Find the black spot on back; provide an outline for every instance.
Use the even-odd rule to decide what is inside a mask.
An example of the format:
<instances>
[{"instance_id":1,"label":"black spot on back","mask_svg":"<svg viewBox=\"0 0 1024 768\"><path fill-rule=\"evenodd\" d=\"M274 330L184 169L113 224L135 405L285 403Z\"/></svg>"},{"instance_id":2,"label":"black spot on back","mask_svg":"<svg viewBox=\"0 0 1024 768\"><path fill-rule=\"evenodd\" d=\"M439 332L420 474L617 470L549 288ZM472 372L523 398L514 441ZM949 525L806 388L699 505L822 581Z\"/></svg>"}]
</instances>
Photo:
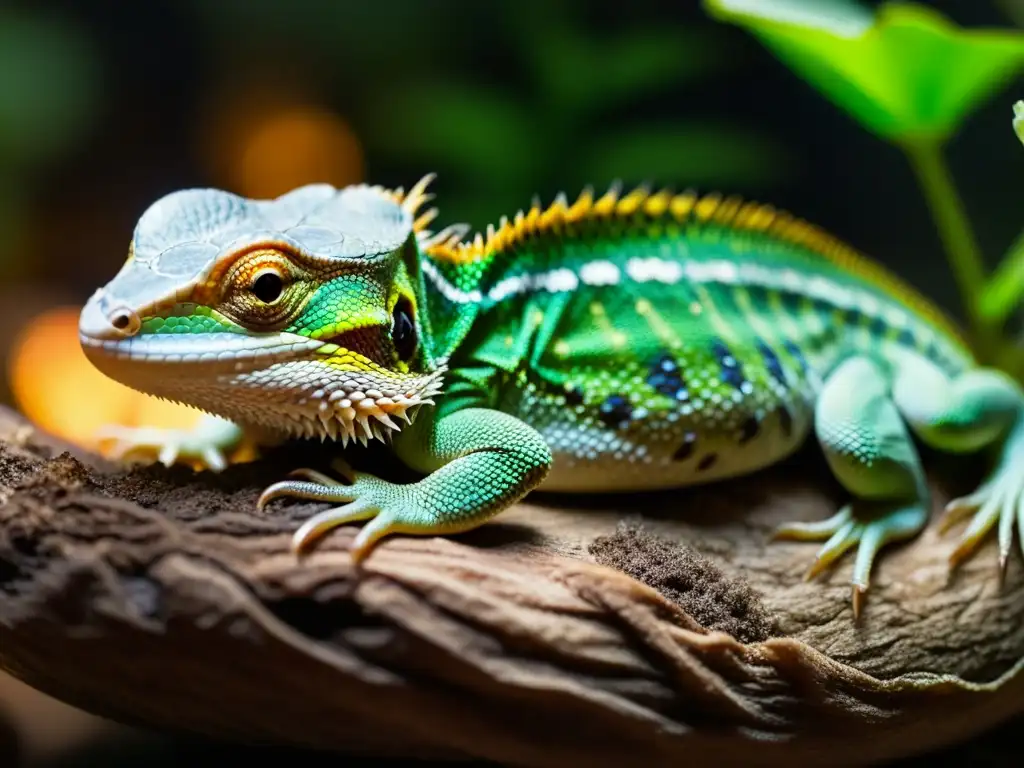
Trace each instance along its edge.
<instances>
[{"instance_id":1,"label":"black spot on back","mask_svg":"<svg viewBox=\"0 0 1024 768\"><path fill-rule=\"evenodd\" d=\"M758 434L760 427L760 423L756 416L750 415L743 423L740 428L740 435L739 442L741 445L746 443L753 439Z\"/></svg>"},{"instance_id":2,"label":"black spot on back","mask_svg":"<svg viewBox=\"0 0 1024 768\"><path fill-rule=\"evenodd\" d=\"M800 315L803 311L802 303L804 298L802 294L792 291L782 291L779 295L782 306L786 309L789 314L794 315Z\"/></svg>"},{"instance_id":3,"label":"black spot on back","mask_svg":"<svg viewBox=\"0 0 1024 768\"><path fill-rule=\"evenodd\" d=\"M823 347L831 344L844 333L846 329L845 325L835 322L834 317L825 322L824 330L816 337L815 341L818 347Z\"/></svg>"},{"instance_id":4,"label":"black spot on back","mask_svg":"<svg viewBox=\"0 0 1024 768\"><path fill-rule=\"evenodd\" d=\"M904 328L899 333L897 337L898 342L910 347L916 347L916 340L912 330L908 328Z\"/></svg>"},{"instance_id":5,"label":"black spot on back","mask_svg":"<svg viewBox=\"0 0 1024 768\"><path fill-rule=\"evenodd\" d=\"M805 374L809 371L810 367L802 351L798 345L791 340L786 340L783 345L788 354L796 360Z\"/></svg>"},{"instance_id":6,"label":"black spot on back","mask_svg":"<svg viewBox=\"0 0 1024 768\"><path fill-rule=\"evenodd\" d=\"M600 418L604 423L610 427L616 427L621 426L631 418L633 411L631 404L623 396L614 394L607 397L601 405L599 409Z\"/></svg>"},{"instance_id":7,"label":"black spot on back","mask_svg":"<svg viewBox=\"0 0 1024 768\"><path fill-rule=\"evenodd\" d=\"M888 331L888 326L883 318L876 316L871 319L868 327L870 332L873 336L880 337L884 336Z\"/></svg>"},{"instance_id":8,"label":"black spot on back","mask_svg":"<svg viewBox=\"0 0 1024 768\"><path fill-rule=\"evenodd\" d=\"M689 392L678 365L671 355L665 353L657 357L651 365L647 381L648 385L665 396L681 401L686 400L689 396Z\"/></svg>"},{"instance_id":9,"label":"black spot on back","mask_svg":"<svg viewBox=\"0 0 1024 768\"><path fill-rule=\"evenodd\" d=\"M673 455L673 460L678 461L682 461L691 457L694 452L697 439L696 433L692 432L688 432L684 437L683 443L678 448Z\"/></svg>"},{"instance_id":10,"label":"black spot on back","mask_svg":"<svg viewBox=\"0 0 1024 768\"><path fill-rule=\"evenodd\" d=\"M575 406L583 404L584 400L584 396L583 392L580 388L570 384L565 390L564 396L567 404Z\"/></svg>"},{"instance_id":11,"label":"black spot on back","mask_svg":"<svg viewBox=\"0 0 1024 768\"><path fill-rule=\"evenodd\" d=\"M716 453L710 453L702 458L697 467L698 471L705 471L711 468L716 463L718 456Z\"/></svg>"},{"instance_id":12,"label":"black spot on back","mask_svg":"<svg viewBox=\"0 0 1024 768\"><path fill-rule=\"evenodd\" d=\"M836 308L834 304L821 298L812 298L811 302L813 310L821 319L827 323L833 319Z\"/></svg>"},{"instance_id":13,"label":"black spot on back","mask_svg":"<svg viewBox=\"0 0 1024 768\"><path fill-rule=\"evenodd\" d=\"M720 367L720 375L723 382L737 389L746 381L741 365L732 352L720 339L715 339L712 343L712 351Z\"/></svg>"},{"instance_id":14,"label":"black spot on back","mask_svg":"<svg viewBox=\"0 0 1024 768\"><path fill-rule=\"evenodd\" d=\"M779 358L775 352L764 340L759 338L756 343L757 348L763 359L767 370L771 376L779 382L783 384L787 383L786 375Z\"/></svg>"},{"instance_id":15,"label":"black spot on back","mask_svg":"<svg viewBox=\"0 0 1024 768\"><path fill-rule=\"evenodd\" d=\"M929 340L924 353L929 360L942 364L946 362L945 356L940 349L934 337Z\"/></svg>"}]
</instances>

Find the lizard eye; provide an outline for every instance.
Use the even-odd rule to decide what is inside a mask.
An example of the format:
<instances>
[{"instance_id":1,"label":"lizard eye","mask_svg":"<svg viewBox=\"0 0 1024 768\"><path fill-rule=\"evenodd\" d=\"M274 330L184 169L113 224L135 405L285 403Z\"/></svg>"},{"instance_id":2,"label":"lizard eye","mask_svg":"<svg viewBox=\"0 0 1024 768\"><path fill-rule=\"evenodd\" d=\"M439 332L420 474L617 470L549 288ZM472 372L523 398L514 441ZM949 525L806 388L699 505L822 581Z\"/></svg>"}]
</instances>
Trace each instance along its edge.
<instances>
[{"instance_id":1,"label":"lizard eye","mask_svg":"<svg viewBox=\"0 0 1024 768\"><path fill-rule=\"evenodd\" d=\"M272 304L280 298L284 291L284 282L282 278L276 271L271 270L267 270L258 274L253 281L250 287L251 293L260 301L266 304Z\"/></svg>"},{"instance_id":2,"label":"lizard eye","mask_svg":"<svg viewBox=\"0 0 1024 768\"><path fill-rule=\"evenodd\" d=\"M397 353L402 361L406 362L411 359L416 350L417 342L416 328L412 318L412 308L410 302L404 298L400 298L393 309L392 324L392 339Z\"/></svg>"}]
</instances>

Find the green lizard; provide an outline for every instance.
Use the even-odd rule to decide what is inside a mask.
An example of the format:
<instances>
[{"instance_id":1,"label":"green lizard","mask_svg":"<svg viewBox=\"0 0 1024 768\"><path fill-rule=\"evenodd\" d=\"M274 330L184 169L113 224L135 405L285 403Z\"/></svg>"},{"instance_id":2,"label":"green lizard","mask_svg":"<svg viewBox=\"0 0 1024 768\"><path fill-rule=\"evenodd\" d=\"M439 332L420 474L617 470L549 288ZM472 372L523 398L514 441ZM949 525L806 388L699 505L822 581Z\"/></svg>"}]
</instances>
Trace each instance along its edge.
<instances>
[{"instance_id":1,"label":"green lizard","mask_svg":"<svg viewBox=\"0 0 1024 768\"><path fill-rule=\"evenodd\" d=\"M294 535L296 552L335 526L365 520L351 551L359 561L386 534L445 534L474 528L539 486L548 491L595 492L681 487L750 473L791 455L813 431L850 502L827 521L782 525L778 538L824 541L810 573L819 572L856 544L853 607L858 612L878 549L921 532L929 517L929 494L913 437L949 452L993 451L991 472L976 492L950 503L943 524L974 515L952 559L961 560L997 525L1001 563L1010 556L1015 523L1024 542L1024 391L1006 374L979 366L953 326L933 306L889 274L822 230L770 207L713 194L610 190L598 199L587 189L571 205L562 194L546 209L537 204L468 241L464 225L429 231L437 209L423 211L430 175L409 190L311 184L271 201L251 201L220 190L181 190L154 202L137 223L126 263L115 278L91 297L81 315L79 338L96 367L130 387L205 410L208 420L192 431L120 430L121 454L140 450L165 462L197 460L216 470L225 464L224 453L247 434L262 444L292 437L318 437L341 445L379 438L422 479L398 485L338 464L343 481L303 468L265 490L258 506L282 496L315 499L339 505L310 518Z\"/></svg>"}]
</instances>

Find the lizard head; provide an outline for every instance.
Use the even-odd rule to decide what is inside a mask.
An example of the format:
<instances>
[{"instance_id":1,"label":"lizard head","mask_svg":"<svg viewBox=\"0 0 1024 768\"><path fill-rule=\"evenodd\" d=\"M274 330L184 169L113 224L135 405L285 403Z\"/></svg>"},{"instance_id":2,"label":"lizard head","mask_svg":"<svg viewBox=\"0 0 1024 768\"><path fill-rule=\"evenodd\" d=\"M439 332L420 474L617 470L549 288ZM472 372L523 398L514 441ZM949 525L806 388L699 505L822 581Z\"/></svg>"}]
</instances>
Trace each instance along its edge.
<instances>
[{"instance_id":1,"label":"lizard head","mask_svg":"<svg viewBox=\"0 0 1024 768\"><path fill-rule=\"evenodd\" d=\"M384 439L440 391L445 361L432 358L423 341L418 255L426 240L461 237L461 227L432 235L423 229L435 212L416 218L416 210L426 199L427 176L407 193L362 185L339 189L323 184L307 185L273 200L250 200L216 189L193 189L175 192L153 203L137 222L126 262L116 276L90 298L80 314L79 337L87 357L106 375L141 392L189 405L244 424L294 436L355 440Z\"/></svg>"}]
</instances>

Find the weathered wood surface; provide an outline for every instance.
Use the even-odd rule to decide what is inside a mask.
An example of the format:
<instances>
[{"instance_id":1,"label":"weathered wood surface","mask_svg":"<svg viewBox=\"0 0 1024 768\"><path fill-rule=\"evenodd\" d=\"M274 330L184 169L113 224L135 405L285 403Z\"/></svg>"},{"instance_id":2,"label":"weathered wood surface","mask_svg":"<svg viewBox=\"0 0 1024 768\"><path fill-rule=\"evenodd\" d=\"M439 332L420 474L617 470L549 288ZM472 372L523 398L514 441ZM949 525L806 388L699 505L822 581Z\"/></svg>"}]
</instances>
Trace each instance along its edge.
<instances>
[{"instance_id":1,"label":"weathered wood surface","mask_svg":"<svg viewBox=\"0 0 1024 768\"><path fill-rule=\"evenodd\" d=\"M260 515L253 506L261 488L310 458L306 447L213 475L158 468L127 470L72 452L3 410L0 423L0 665L33 686L73 705L122 721L235 739L392 756L479 758L525 766L703 763L713 765L813 765L827 749L830 765L852 765L913 754L962 741L1024 710L1024 569L1017 554L1001 587L991 543L950 578L945 565L957 532L939 538L934 529L882 557L863 617L854 624L850 607L848 560L818 582L803 582L815 545L766 542L771 528L786 519L816 519L834 512L840 496L813 450L768 473L703 489L585 501L535 495L482 529L454 538L390 538L357 570L344 551L356 528L339 529L302 561L288 554L289 536L300 521L323 505L283 501ZM936 487L936 507L977 478L960 464L928 457L937 475L961 477L959 487Z\"/></svg>"}]
</instances>

